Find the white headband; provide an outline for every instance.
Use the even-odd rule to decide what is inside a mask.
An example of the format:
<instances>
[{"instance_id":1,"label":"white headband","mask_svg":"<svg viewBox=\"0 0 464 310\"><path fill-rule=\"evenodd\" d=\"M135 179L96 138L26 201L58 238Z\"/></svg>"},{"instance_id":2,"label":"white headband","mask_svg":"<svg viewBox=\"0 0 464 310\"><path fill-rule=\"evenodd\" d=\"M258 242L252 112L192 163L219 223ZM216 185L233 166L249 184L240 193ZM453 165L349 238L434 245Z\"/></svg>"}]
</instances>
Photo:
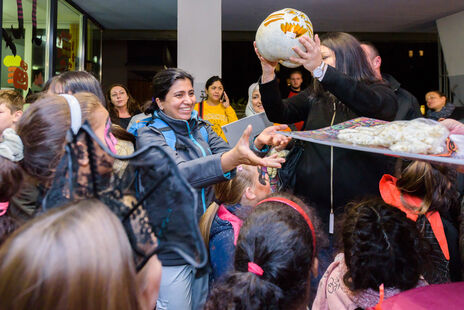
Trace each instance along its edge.
<instances>
[{"instance_id":1,"label":"white headband","mask_svg":"<svg viewBox=\"0 0 464 310\"><path fill-rule=\"evenodd\" d=\"M82 123L82 116L81 109L80 105L78 101L74 96L67 94L60 94L60 96L64 97L69 105L71 118L71 129L74 135L77 135Z\"/></svg>"}]
</instances>

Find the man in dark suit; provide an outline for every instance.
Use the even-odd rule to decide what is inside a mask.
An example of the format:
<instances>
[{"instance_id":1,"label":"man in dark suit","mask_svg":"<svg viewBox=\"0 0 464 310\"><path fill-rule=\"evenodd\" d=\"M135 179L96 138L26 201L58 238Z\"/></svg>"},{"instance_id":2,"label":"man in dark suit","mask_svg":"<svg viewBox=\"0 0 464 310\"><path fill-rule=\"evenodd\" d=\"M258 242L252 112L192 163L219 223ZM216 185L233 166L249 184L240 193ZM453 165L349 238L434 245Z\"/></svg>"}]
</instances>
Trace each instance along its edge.
<instances>
[{"instance_id":1,"label":"man in dark suit","mask_svg":"<svg viewBox=\"0 0 464 310\"><path fill-rule=\"evenodd\" d=\"M420 106L417 99L411 93L404 89L400 87L400 83L396 79L390 75L381 73L380 69L382 61L378 51L372 43L368 42L362 42L361 46L366 54L368 60L377 78L385 81L389 84L391 89L394 91L398 101L398 111L396 115L395 120L409 120L417 118L422 117L420 110Z\"/></svg>"}]
</instances>

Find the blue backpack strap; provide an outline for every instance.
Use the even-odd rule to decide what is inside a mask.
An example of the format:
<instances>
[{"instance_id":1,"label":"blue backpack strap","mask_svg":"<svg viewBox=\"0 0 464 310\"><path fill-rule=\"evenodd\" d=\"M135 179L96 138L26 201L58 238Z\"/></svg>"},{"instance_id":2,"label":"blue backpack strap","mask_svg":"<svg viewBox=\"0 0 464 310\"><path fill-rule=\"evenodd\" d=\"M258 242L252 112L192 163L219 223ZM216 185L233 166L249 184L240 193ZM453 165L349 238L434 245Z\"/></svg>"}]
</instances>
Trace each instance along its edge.
<instances>
[{"instance_id":1,"label":"blue backpack strap","mask_svg":"<svg viewBox=\"0 0 464 310\"><path fill-rule=\"evenodd\" d=\"M147 125L150 127L156 128L157 130L161 132L167 144L175 151L176 151L176 146L175 148L176 142L176 137L174 131L169 127L167 123L162 120L162 119L154 117L152 121Z\"/></svg>"},{"instance_id":2,"label":"blue backpack strap","mask_svg":"<svg viewBox=\"0 0 464 310\"><path fill-rule=\"evenodd\" d=\"M136 137L138 136L138 129L139 129L148 125L152 119L152 117L149 117L139 120L128 129L128 132L132 134Z\"/></svg>"},{"instance_id":3,"label":"blue backpack strap","mask_svg":"<svg viewBox=\"0 0 464 310\"><path fill-rule=\"evenodd\" d=\"M200 134L201 134L203 139L208 143L209 142L209 138L208 133L206 127L202 126L200 128Z\"/></svg>"}]
</instances>

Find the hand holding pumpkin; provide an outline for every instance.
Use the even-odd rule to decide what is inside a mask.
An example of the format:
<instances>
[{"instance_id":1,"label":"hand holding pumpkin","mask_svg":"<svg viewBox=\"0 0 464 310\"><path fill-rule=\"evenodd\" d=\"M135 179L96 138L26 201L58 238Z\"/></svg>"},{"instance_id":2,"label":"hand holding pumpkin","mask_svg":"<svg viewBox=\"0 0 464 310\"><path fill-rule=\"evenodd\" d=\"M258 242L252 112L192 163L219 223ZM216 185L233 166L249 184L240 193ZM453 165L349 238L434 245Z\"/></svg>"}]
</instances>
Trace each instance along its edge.
<instances>
[{"instance_id":1,"label":"hand holding pumpkin","mask_svg":"<svg viewBox=\"0 0 464 310\"><path fill-rule=\"evenodd\" d=\"M314 39L304 36L299 39L299 41L304 47L307 51L304 51L297 46L292 48L299 57L290 57L291 61L299 64L304 66L308 71L312 72L322 63L321 46L319 37L316 34Z\"/></svg>"},{"instance_id":2,"label":"hand holding pumpkin","mask_svg":"<svg viewBox=\"0 0 464 310\"><path fill-rule=\"evenodd\" d=\"M272 62L265 59L259 52L256 46L256 42L253 43L255 52L258 57L259 61L260 59L263 74L262 77L262 83L266 83L272 81L275 77L275 69L278 63L277 61Z\"/></svg>"}]
</instances>

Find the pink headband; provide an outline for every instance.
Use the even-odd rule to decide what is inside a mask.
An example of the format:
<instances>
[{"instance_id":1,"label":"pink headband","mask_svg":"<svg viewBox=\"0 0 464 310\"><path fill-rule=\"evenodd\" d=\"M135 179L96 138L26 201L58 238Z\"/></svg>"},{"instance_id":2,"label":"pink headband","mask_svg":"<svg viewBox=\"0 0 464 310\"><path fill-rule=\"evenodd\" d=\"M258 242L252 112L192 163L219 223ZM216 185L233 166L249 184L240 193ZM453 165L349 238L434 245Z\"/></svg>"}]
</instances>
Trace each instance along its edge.
<instances>
[{"instance_id":1,"label":"pink headband","mask_svg":"<svg viewBox=\"0 0 464 310\"><path fill-rule=\"evenodd\" d=\"M8 201L6 202L0 202L0 216L2 216L6 213L9 206L9 202Z\"/></svg>"},{"instance_id":2,"label":"pink headband","mask_svg":"<svg viewBox=\"0 0 464 310\"><path fill-rule=\"evenodd\" d=\"M281 197L270 197L259 202L256 206L257 206L265 202L279 202L289 206L301 214L307 223L310 229L312 235L313 253L313 259L314 259L316 252L316 236L314 227L311 221L308 216L305 212L299 205L292 201L288 199Z\"/></svg>"},{"instance_id":3,"label":"pink headband","mask_svg":"<svg viewBox=\"0 0 464 310\"><path fill-rule=\"evenodd\" d=\"M263 274L263 270L260 266L255 263L251 262L248 262L248 271L255 274L259 276L262 276Z\"/></svg>"}]
</instances>

